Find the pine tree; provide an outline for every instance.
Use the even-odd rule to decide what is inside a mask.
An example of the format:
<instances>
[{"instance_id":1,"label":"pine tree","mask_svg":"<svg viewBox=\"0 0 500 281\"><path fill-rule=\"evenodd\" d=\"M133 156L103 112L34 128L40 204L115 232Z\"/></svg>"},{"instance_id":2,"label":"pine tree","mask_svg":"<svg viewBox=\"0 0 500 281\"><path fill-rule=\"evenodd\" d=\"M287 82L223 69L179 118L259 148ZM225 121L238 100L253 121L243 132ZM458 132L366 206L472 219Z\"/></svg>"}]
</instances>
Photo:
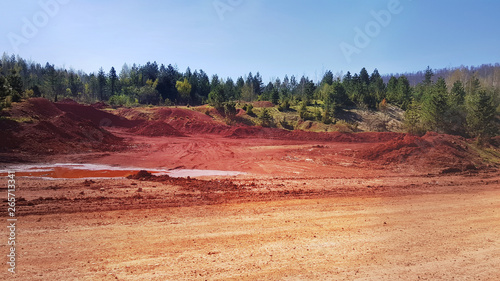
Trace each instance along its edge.
<instances>
[{"instance_id":1,"label":"pine tree","mask_svg":"<svg viewBox=\"0 0 500 281\"><path fill-rule=\"evenodd\" d=\"M273 124L273 119L268 109L264 107L258 117L261 126L264 127L271 127Z\"/></svg>"},{"instance_id":2,"label":"pine tree","mask_svg":"<svg viewBox=\"0 0 500 281\"><path fill-rule=\"evenodd\" d=\"M118 77L116 71L114 67L112 67L110 71L109 76L110 84L111 96L115 95L116 91L116 84L118 80Z\"/></svg>"},{"instance_id":3,"label":"pine tree","mask_svg":"<svg viewBox=\"0 0 500 281\"><path fill-rule=\"evenodd\" d=\"M445 117L448 111L448 104L447 95L448 97L446 86L444 79L440 78L436 84L432 86L432 88L428 90L427 94L423 103L422 111L421 113L424 124L424 128L428 131L444 132L447 128L446 127L446 119Z\"/></svg>"},{"instance_id":4,"label":"pine tree","mask_svg":"<svg viewBox=\"0 0 500 281\"><path fill-rule=\"evenodd\" d=\"M105 98L105 94L106 80L106 76L104 71L102 67L101 67L98 73L97 80L98 78L98 90L99 98L102 102Z\"/></svg>"},{"instance_id":5,"label":"pine tree","mask_svg":"<svg viewBox=\"0 0 500 281\"><path fill-rule=\"evenodd\" d=\"M404 116L404 122L406 129L410 134L421 135L425 134L426 131L423 124L422 119L422 107L420 103L415 100L412 100L409 104L408 108L405 113Z\"/></svg>"},{"instance_id":6,"label":"pine tree","mask_svg":"<svg viewBox=\"0 0 500 281\"><path fill-rule=\"evenodd\" d=\"M0 66L0 111L4 106L6 97L12 94L12 89L7 79L2 75L2 70Z\"/></svg>"},{"instance_id":7,"label":"pine tree","mask_svg":"<svg viewBox=\"0 0 500 281\"><path fill-rule=\"evenodd\" d=\"M430 87L432 84L432 78L434 75L433 71L431 70L429 66L428 66L425 72L425 80L423 81L425 86Z\"/></svg>"},{"instance_id":8,"label":"pine tree","mask_svg":"<svg viewBox=\"0 0 500 281\"><path fill-rule=\"evenodd\" d=\"M209 104L213 106L218 110L222 110L223 108L223 104L226 99L225 97L224 88L223 86L219 84L218 86L209 93L208 100Z\"/></svg>"},{"instance_id":9,"label":"pine tree","mask_svg":"<svg viewBox=\"0 0 500 281\"><path fill-rule=\"evenodd\" d=\"M479 143L485 143L494 135L499 131L495 122L496 105L494 104L492 96L484 90L480 90L466 95L466 103L465 103L467 115L466 119L469 132L471 136L476 137Z\"/></svg>"},{"instance_id":10,"label":"pine tree","mask_svg":"<svg viewBox=\"0 0 500 281\"><path fill-rule=\"evenodd\" d=\"M466 93L463 85L461 81L456 81L453 85L453 86L450 93L450 103L454 105L455 106L459 106L464 104L465 98Z\"/></svg>"},{"instance_id":11,"label":"pine tree","mask_svg":"<svg viewBox=\"0 0 500 281\"><path fill-rule=\"evenodd\" d=\"M410 102L411 92L411 88L408 80L406 76L402 75L404 76L399 77L398 81L397 90L397 100L398 98L397 104L405 111L407 107Z\"/></svg>"}]
</instances>

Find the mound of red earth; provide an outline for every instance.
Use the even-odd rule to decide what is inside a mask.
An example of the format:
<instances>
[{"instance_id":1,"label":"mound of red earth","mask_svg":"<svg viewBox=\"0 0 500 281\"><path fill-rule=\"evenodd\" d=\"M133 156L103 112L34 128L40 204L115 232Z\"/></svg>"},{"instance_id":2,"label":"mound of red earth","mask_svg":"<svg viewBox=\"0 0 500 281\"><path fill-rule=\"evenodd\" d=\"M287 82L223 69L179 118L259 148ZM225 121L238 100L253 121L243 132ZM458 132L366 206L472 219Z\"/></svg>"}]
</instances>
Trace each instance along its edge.
<instances>
[{"instance_id":1,"label":"mound of red earth","mask_svg":"<svg viewBox=\"0 0 500 281\"><path fill-rule=\"evenodd\" d=\"M129 132L134 133L140 135L152 137L167 136L177 136L181 137L186 136L168 124L163 121L157 121L147 121L135 127L128 130Z\"/></svg>"},{"instance_id":2,"label":"mound of red earth","mask_svg":"<svg viewBox=\"0 0 500 281\"><path fill-rule=\"evenodd\" d=\"M118 116L129 120L138 122L139 121L146 121L151 119L149 115L146 113L140 111L135 108L118 108L114 113Z\"/></svg>"},{"instance_id":3,"label":"mound of red earth","mask_svg":"<svg viewBox=\"0 0 500 281\"><path fill-rule=\"evenodd\" d=\"M5 118L0 121L0 129L4 135L2 138L0 151L5 152L19 151L35 155L83 152L94 150L102 151L117 150L122 149L125 145L122 140L107 131L100 128L88 120L69 112L62 111L51 102L42 98L33 98L21 103L14 104L10 110L1 112Z\"/></svg>"},{"instance_id":4,"label":"mound of red earth","mask_svg":"<svg viewBox=\"0 0 500 281\"><path fill-rule=\"evenodd\" d=\"M162 108L141 109L141 110L132 108L124 109L123 108L116 111L116 114L126 119L137 121L161 121L165 122L183 134L223 134L229 130L230 126L216 120L212 117L206 114L194 110L177 108L162 107ZM200 107L195 109L200 110Z\"/></svg>"},{"instance_id":5,"label":"mound of red earth","mask_svg":"<svg viewBox=\"0 0 500 281\"><path fill-rule=\"evenodd\" d=\"M185 178L180 177L180 178L171 177L167 175L156 176L144 170L142 170L137 173L126 178L133 179L142 181L146 181L161 182L167 184L179 186L183 187L186 190L195 191L208 192L212 193L218 191L236 191L243 190L243 188L229 180L204 180L194 179L189 177Z\"/></svg>"},{"instance_id":6,"label":"mound of red earth","mask_svg":"<svg viewBox=\"0 0 500 281\"><path fill-rule=\"evenodd\" d=\"M64 99L58 102L58 103L65 104L77 104L79 103L71 99L67 98L68 99Z\"/></svg>"},{"instance_id":7,"label":"mound of red earth","mask_svg":"<svg viewBox=\"0 0 500 281\"><path fill-rule=\"evenodd\" d=\"M105 109L110 107L109 105L103 102L98 102L91 104L91 106L97 109Z\"/></svg>"},{"instance_id":8,"label":"mound of red earth","mask_svg":"<svg viewBox=\"0 0 500 281\"><path fill-rule=\"evenodd\" d=\"M430 132L422 137L407 134L403 134L398 137L359 153L358 156L364 159L375 161L385 165L396 164L408 164L421 169L436 168L445 173L450 172L461 172L467 170L475 170L482 162L476 152L472 151L469 147L465 139L461 137Z\"/></svg>"},{"instance_id":9,"label":"mound of red earth","mask_svg":"<svg viewBox=\"0 0 500 281\"><path fill-rule=\"evenodd\" d=\"M94 125L101 127L108 127L115 126L120 127L131 128L138 125L144 121L140 120L131 120L121 117L115 115L105 111L97 109L93 106L82 105L77 103L72 103L62 102L60 103L54 103L55 107L62 111L71 113L84 119L90 120Z\"/></svg>"},{"instance_id":10,"label":"mound of red earth","mask_svg":"<svg viewBox=\"0 0 500 281\"><path fill-rule=\"evenodd\" d=\"M155 112L153 118L156 120L160 120L164 121L182 133L193 134L198 134L202 133L211 134L220 134L225 132L230 129L230 127L222 123L215 120L211 117L205 114L191 110L175 108L161 108Z\"/></svg>"}]
</instances>

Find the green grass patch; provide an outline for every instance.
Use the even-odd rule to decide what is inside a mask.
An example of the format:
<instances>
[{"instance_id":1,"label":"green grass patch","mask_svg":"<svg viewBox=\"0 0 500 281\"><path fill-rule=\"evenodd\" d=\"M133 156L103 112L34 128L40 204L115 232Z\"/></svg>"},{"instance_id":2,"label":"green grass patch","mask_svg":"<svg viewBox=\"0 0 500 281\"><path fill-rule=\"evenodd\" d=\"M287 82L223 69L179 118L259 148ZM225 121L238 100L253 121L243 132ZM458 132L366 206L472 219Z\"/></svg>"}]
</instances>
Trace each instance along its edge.
<instances>
[{"instance_id":1,"label":"green grass patch","mask_svg":"<svg viewBox=\"0 0 500 281\"><path fill-rule=\"evenodd\" d=\"M5 120L9 120L14 121L18 123L28 123L30 124L38 122L38 120L31 117L4 117L1 119Z\"/></svg>"},{"instance_id":2,"label":"green grass patch","mask_svg":"<svg viewBox=\"0 0 500 281\"><path fill-rule=\"evenodd\" d=\"M475 151L481 158L484 162L492 164L500 164L500 150L498 149L493 148L489 147L482 147L477 144L473 143L474 144L469 144L469 147Z\"/></svg>"}]
</instances>

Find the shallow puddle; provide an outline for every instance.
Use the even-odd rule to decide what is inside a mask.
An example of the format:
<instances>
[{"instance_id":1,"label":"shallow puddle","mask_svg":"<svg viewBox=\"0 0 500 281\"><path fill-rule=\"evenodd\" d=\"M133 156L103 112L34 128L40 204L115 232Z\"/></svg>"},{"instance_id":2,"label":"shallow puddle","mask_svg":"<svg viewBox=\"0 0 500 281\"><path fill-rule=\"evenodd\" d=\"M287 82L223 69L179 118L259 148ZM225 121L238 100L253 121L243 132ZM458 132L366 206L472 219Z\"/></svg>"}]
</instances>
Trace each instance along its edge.
<instances>
[{"instance_id":1,"label":"shallow puddle","mask_svg":"<svg viewBox=\"0 0 500 281\"><path fill-rule=\"evenodd\" d=\"M244 174L243 172L231 171L206 170L186 169L167 170L163 169L153 169L133 167L120 167L96 164L59 164L48 164L16 165L5 167L0 170L0 176L7 176L8 172L15 172L17 177L33 177L53 179L74 178L122 178L136 173L141 170L145 170L155 175L168 175L172 177L191 177L214 176L234 176Z\"/></svg>"}]
</instances>

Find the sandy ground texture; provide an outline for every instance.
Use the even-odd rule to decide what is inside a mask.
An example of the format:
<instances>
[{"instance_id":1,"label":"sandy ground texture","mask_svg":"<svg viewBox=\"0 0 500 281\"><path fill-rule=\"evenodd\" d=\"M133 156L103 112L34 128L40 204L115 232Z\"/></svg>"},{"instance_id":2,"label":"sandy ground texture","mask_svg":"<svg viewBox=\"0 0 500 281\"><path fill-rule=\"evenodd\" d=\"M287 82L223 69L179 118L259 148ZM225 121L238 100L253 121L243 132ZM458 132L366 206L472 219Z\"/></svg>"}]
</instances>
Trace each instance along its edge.
<instances>
[{"instance_id":1,"label":"sandy ground texture","mask_svg":"<svg viewBox=\"0 0 500 281\"><path fill-rule=\"evenodd\" d=\"M73 207L81 205L82 210L61 210L57 199L43 203L56 209L43 210L36 214L21 216L18 222L18 268L14 280L400 280L498 280L500 275L500 188L497 175L483 175L481 180L472 180L468 177L455 177L444 179L450 184L445 187L428 186L417 192L405 192L395 185L384 192L358 195L354 190L340 196L308 195L300 199L283 193L267 200L256 200L247 194L245 200L234 199L221 204L195 204L171 207L154 206L160 194L183 188L149 182L132 181L134 189L142 188L148 199L135 199L136 208L128 209L124 203L134 199L125 200L117 210L103 211L86 210L85 201L74 201ZM52 190L54 197L80 190L73 181L57 182L61 189ZM105 185L112 189L131 180L104 180L94 183ZM181 198L176 203L187 202L192 195L201 200L195 193L187 192L178 194ZM38 182L39 192L53 186L53 181ZM1 280L9 280L13 277L4 267L0 275ZM105 204L115 204L111 200L103 200ZM0 251L6 252L6 245L1 245ZM93 196L89 187L84 193ZM3 228L2 237L8 235ZM271 182L262 178L261 183Z\"/></svg>"},{"instance_id":2,"label":"sandy ground texture","mask_svg":"<svg viewBox=\"0 0 500 281\"><path fill-rule=\"evenodd\" d=\"M103 165L122 168L133 177L128 178L112 169L95 172L95 176L107 174L107 178L94 178L92 171L59 169L51 172L51 179L17 176L16 181L16 275L7 272L7 197L1 198L5 210L1 212L0 253L3 257L0 280L500 280L500 172L493 160L496 147L479 152L469 140L448 135L428 134L422 137L395 133L327 134L249 127L231 127L218 123L206 114L178 109L151 109L147 116L134 109L121 110L121 119L107 112L72 104L52 104L42 99L34 99L31 103L13 108L11 117L33 116L31 122L2 121L1 126L10 136L0 139L0 170L8 170L10 165L21 160L35 166L59 163ZM151 176L146 171L136 175L138 167L145 170L194 169L245 172L241 175L186 178ZM0 171L0 189L7 194L7 179Z\"/></svg>"}]
</instances>

